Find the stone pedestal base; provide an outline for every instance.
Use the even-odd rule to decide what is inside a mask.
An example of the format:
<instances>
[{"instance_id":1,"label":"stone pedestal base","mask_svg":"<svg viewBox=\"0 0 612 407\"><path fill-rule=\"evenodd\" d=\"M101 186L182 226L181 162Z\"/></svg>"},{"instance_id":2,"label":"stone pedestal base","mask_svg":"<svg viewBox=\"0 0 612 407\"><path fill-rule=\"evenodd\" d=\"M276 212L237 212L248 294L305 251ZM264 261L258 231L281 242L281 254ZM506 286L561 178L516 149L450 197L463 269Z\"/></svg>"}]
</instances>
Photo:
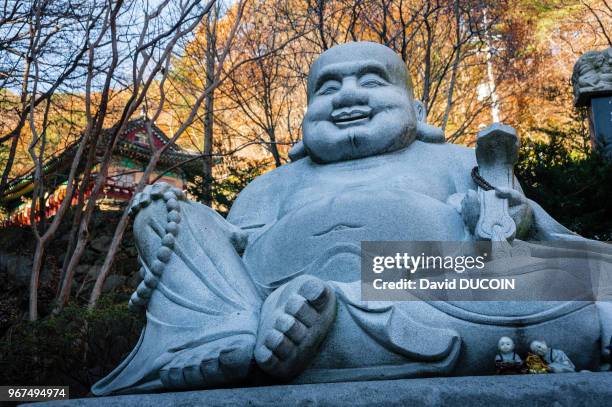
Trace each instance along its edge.
<instances>
[{"instance_id":1,"label":"stone pedestal base","mask_svg":"<svg viewBox=\"0 0 612 407\"><path fill-rule=\"evenodd\" d=\"M471 407L500 405L509 407L518 406L612 406L612 373L577 373L509 376L492 376L440 378L301 385L292 385L151 394L79 399L45 403L49 406L89 407L158 406L295 406L435 406L446 405Z\"/></svg>"}]
</instances>

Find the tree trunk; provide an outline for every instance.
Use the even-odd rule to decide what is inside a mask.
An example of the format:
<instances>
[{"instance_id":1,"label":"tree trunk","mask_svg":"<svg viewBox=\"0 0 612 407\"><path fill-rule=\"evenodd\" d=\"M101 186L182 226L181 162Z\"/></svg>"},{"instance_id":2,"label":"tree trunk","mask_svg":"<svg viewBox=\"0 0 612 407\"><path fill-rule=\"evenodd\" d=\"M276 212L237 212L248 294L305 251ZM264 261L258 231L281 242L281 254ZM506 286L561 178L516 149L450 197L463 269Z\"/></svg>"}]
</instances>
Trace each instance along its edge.
<instances>
[{"instance_id":1,"label":"tree trunk","mask_svg":"<svg viewBox=\"0 0 612 407\"><path fill-rule=\"evenodd\" d=\"M0 195L2 195L8 183L8 178L12 168L19 140L19 136L14 136L11 142L10 151L9 149L9 154L0 182Z\"/></svg>"},{"instance_id":2,"label":"tree trunk","mask_svg":"<svg viewBox=\"0 0 612 407\"><path fill-rule=\"evenodd\" d=\"M88 308L90 309L94 309L101 294L104 283L109 273L122 240L129 221L129 211L131 203L131 199L126 208L125 208L121 218L115 230L114 235L103 265L97 277L89 299Z\"/></svg>"},{"instance_id":3,"label":"tree trunk","mask_svg":"<svg viewBox=\"0 0 612 407\"><path fill-rule=\"evenodd\" d=\"M432 35L432 30L426 16L424 23L426 28L426 42L427 40L425 55L424 68L423 91L421 100L425 106L427 113L430 109L429 102L431 83L431 61Z\"/></svg>"},{"instance_id":4,"label":"tree trunk","mask_svg":"<svg viewBox=\"0 0 612 407\"><path fill-rule=\"evenodd\" d=\"M57 313L66 303L69 297L76 268L85 249L88 241L88 234L87 224L82 223L80 228L76 247L70 259L61 287L57 300L57 304L54 313Z\"/></svg>"},{"instance_id":5,"label":"tree trunk","mask_svg":"<svg viewBox=\"0 0 612 407\"><path fill-rule=\"evenodd\" d=\"M93 136L85 165L81 183L79 184L75 183L75 191L73 191L73 195L78 191L78 196L77 205L73 217L73 221L70 233L69 243L67 249L63 262L59 288L58 286L57 296L59 296L60 288L63 284L68 267L76 246L78 238L78 233L83 213L83 209L85 200L85 194L91 182L91 171L94 166L98 141L100 133L96 132Z\"/></svg>"},{"instance_id":6,"label":"tree trunk","mask_svg":"<svg viewBox=\"0 0 612 407\"><path fill-rule=\"evenodd\" d=\"M77 235L79 229L82 211L82 202L79 195L77 206L74 211L72 224L69 236L69 242L66 249L64 256L62 267L59 280L60 284L58 284L56 296L59 296L60 289L62 284L61 283L64 279L67 268L75 248L76 247ZM73 195L77 192L75 191L77 190L73 191Z\"/></svg>"},{"instance_id":7,"label":"tree trunk","mask_svg":"<svg viewBox=\"0 0 612 407\"><path fill-rule=\"evenodd\" d=\"M270 151L272 154L274 160L275 166L275 167L279 168L278 167L282 166L282 163L278 149L278 147L276 141L275 133L273 129L269 129L268 132L268 136L270 141L269 145L270 147Z\"/></svg>"},{"instance_id":8,"label":"tree trunk","mask_svg":"<svg viewBox=\"0 0 612 407\"><path fill-rule=\"evenodd\" d=\"M443 132L446 128L452 106L452 102L459 64L460 60L461 44L461 26L459 4L459 0L455 0L454 5L455 23L456 25L455 29L456 41L455 52L456 52L453 64L446 106L443 118L442 128Z\"/></svg>"},{"instance_id":9,"label":"tree trunk","mask_svg":"<svg viewBox=\"0 0 612 407\"><path fill-rule=\"evenodd\" d=\"M208 206L212 206L212 194L213 168L214 164L212 155L213 151L214 119L214 90L209 92L205 99L203 154L204 152L203 167L203 197L203 203ZM213 84L215 79L215 74L216 30L217 8L216 7L211 12L207 18L206 37L206 88L210 88Z\"/></svg>"},{"instance_id":10,"label":"tree trunk","mask_svg":"<svg viewBox=\"0 0 612 407\"><path fill-rule=\"evenodd\" d=\"M325 26L324 28L325 20L325 0L316 0L317 6L317 27L320 38L323 52L329 48L325 36Z\"/></svg>"},{"instance_id":11,"label":"tree trunk","mask_svg":"<svg viewBox=\"0 0 612 407\"><path fill-rule=\"evenodd\" d=\"M488 16L486 6L483 11L484 34L486 41L486 49L485 54L487 69L487 79L489 94L491 101L491 118L494 123L500 121L500 111L499 100L496 88L493 60L493 46L490 31L491 27L489 27Z\"/></svg>"},{"instance_id":12,"label":"tree trunk","mask_svg":"<svg viewBox=\"0 0 612 407\"><path fill-rule=\"evenodd\" d=\"M43 238L38 240L34 257L29 290L29 320L34 321L38 319L38 296L37 296L39 284L40 271L42 267L42 263L45 249L46 239Z\"/></svg>"}]
</instances>

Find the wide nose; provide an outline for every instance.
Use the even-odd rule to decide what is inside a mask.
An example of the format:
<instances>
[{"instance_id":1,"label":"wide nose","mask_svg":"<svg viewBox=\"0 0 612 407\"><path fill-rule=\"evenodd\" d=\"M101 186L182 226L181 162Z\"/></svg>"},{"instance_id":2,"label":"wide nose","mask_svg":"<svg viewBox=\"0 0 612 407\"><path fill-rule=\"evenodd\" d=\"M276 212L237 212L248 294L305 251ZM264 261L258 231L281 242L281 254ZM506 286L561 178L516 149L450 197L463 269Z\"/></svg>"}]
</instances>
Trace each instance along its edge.
<instances>
[{"instance_id":1,"label":"wide nose","mask_svg":"<svg viewBox=\"0 0 612 407\"><path fill-rule=\"evenodd\" d=\"M368 105L368 96L366 91L358 87L355 79L350 78L346 78L343 82L340 90L336 93L332 99L332 105L334 109L359 105Z\"/></svg>"}]
</instances>

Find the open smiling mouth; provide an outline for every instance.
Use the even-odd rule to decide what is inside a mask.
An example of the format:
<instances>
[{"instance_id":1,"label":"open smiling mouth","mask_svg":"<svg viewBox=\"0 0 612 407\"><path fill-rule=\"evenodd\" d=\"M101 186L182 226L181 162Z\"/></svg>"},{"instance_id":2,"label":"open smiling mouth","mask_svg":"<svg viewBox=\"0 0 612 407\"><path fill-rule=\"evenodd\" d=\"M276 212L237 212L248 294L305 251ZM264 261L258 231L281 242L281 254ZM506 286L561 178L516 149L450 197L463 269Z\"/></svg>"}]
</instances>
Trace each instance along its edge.
<instances>
[{"instance_id":1,"label":"open smiling mouth","mask_svg":"<svg viewBox=\"0 0 612 407\"><path fill-rule=\"evenodd\" d=\"M342 109L337 111L332 112L331 117L332 122L338 126L346 126L358 124L365 122L369 120L371 111L370 110L354 109L348 110Z\"/></svg>"}]
</instances>

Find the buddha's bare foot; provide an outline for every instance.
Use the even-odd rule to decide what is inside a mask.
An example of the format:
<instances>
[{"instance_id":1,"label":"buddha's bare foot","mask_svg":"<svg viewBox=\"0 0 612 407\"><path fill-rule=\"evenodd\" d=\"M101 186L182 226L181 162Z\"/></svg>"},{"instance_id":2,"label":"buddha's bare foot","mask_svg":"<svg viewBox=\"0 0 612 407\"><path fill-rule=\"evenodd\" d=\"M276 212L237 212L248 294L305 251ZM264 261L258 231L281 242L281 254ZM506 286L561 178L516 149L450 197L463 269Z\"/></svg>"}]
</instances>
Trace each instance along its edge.
<instances>
[{"instance_id":1,"label":"buddha's bare foot","mask_svg":"<svg viewBox=\"0 0 612 407\"><path fill-rule=\"evenodd\" d=\"M236 383L247 377L251 366L254 343L254 337L250 335L238 335L234 337L223 338L216 341L177 352L173 359L160 370L160 378L165 387L178 389L197 388L207 388Z\"/></svg>"},{"instance_id":2,"label":"buddha's bare foot","mask_svg":"<svg viewBox=\"0 0 612 407\"><path fill-rule=\"evenodd\" d=\"M262 309L260 326L255 351L255 359L259 366L270 375L282 380L290 380L305 369L316 353L319 346L325 337L335 317L336 307L336 299L333 290L324 282L316 277L308 276L300 276L284 286L279 288L268 297Z\"/></svg>"}]
</instances>

